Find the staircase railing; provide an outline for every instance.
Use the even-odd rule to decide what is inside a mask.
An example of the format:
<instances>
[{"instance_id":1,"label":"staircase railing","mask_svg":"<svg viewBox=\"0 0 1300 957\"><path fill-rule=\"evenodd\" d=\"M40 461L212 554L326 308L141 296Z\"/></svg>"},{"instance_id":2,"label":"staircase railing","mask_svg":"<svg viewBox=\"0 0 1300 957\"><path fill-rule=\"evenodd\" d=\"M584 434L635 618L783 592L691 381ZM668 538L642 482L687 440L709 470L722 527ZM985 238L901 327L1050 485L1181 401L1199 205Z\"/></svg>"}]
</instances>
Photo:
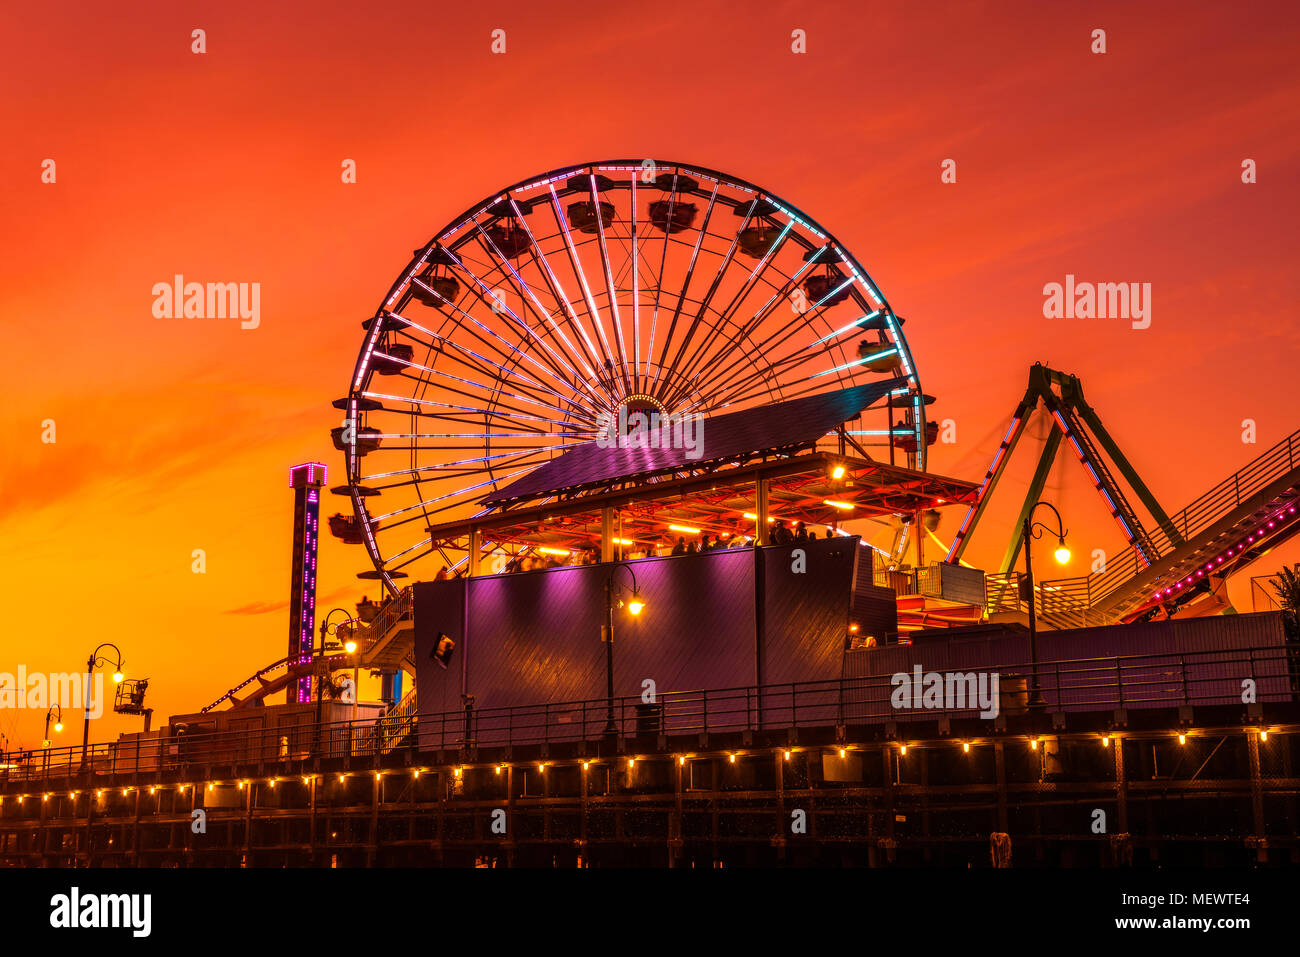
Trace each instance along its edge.
<instances>
[{"instance_id":1,"label":"staircase railing","mask_svg":"<svg viewBox=\"0 0 1300 957\"><path fill-rule=\"evenodd\" d=\"M416 690L413 688L403 696L401 701L373 724L365 750L372 753L385 754L402 743L415 726L416 718Z\"/></svg>"},{"instance_id":2,"label":"staircase railing","mask_svg":"<svg viewBox=\"0 0 1300 957\"><path fill-rule=\"evenodd\" d=\"M1300 430L1297 430L1208 491L1170 518L1170 522L1187 542L1211 526L1266 486L1300 466ZM1095 605L1143 572L1148 567L1140 563L1136 550L1130 546L1106 563L1105 573L1050 581L1042 584L1063 589L1063 595L1085 596L1089 606ZM1162 528L1158 527L1147 533L1157 554L1168 555L1177 547ZM1098 624L1106 616L1094 616Z\"/></svg>"},{"instance_id":3,"label":"staircase railing","mask_svg":"<svg viewBox=\"0 0 1300 957\"><path fill-rule=\"evenodd\" d=\"M411 615L413 607L413 592L411 586L407 586L381 609L374 619L366 626L364 651L368 652L385 638L394 626L403 619Z\"/></svg>"}]
</instances>

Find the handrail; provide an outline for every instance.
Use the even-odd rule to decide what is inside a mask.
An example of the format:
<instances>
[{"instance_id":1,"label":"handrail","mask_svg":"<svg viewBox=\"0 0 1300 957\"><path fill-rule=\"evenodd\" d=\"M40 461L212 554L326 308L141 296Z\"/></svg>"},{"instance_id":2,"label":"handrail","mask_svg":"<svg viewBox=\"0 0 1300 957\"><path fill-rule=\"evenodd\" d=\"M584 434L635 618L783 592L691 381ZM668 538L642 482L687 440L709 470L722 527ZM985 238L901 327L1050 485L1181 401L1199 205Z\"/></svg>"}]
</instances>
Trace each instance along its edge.
<instances>
[{"instance_id":1,"label":"handrail","mask_svg":"<svg viewBox=\"0 0 1300 957\"><path fill-rule=\"evenodd\" d=\"M302 773L303 762L315 758L379 758L390 751L372 721L321 722L292 729L274 728L129 738L88 746L84 768L79 746L13 752L0 758L0 785L88 777L122 775L173 774L203 781L215 766L268 765L285 768L284 774ZM1260 702L1296 701L1300 666L1293 648L1276 645L1212 651L1133 654L1039 662L1040 688L1050 710L1088 710L1240 703L1241 679L1254 678ZM937 711L893 708L894 676L884 675L658 694L654 711L647 711L640 694L614 698L615 718L622 735L708 733L825 726L934 718ZM601 698L486 709L420 713L412 705L408 720L419 725L421 739L408 745L411 752L595 740L602 738L607 702ZM1021 662L986 666L984 673L1000 675L1001 709L1024 709L1024 682L1034 666ZM944 712L974 716L980 708L973 705Z\"/></svg>"},{"instance_id":2,"label":"handrail","mask_svg":"<svg viewBox=\"0 0 1300 957\"><path fill-rule=\"evenodd\" d=\"M415 688L411 688L403 697L399 703L374 722L368 741L374 751L383 754L391 750L414 725L417 700Z\"/></svg>"},{"instance_id":3,"label":"handrail","mask_svg":"<svg viewBox=\"0 0 1300 957\"><path fill-rule=\"evenodd\" d=\"M1169 519L1186 542L1205 530L1261 489L1297 467L1297 453L1300 449L1300 430L1297 430L1203 494ZM1053 580L1043 584L1062 585L1086 581L1089 604L1094 605L1143 572L1147 566L1139 568L1136 550L1130 546L1108 563L1103 574ZM1163 528L1157 526L1150 530L1149 536L1158 555L1165 557L1176 548Z\"/></svg>"},{"instance_id":4,"label":"handrail","mask_svg":"<svg viewBox=\"0 0 1300 957\"><path fill-rule=\"evenodd\" d=\"M413 603L413 593L412 586L408 585L389 602L383 606L374 619L366 626L365 639L365 650L369 651L383 639L391 628L399 621L412 613Z\"/></svg>"}]
</instances>

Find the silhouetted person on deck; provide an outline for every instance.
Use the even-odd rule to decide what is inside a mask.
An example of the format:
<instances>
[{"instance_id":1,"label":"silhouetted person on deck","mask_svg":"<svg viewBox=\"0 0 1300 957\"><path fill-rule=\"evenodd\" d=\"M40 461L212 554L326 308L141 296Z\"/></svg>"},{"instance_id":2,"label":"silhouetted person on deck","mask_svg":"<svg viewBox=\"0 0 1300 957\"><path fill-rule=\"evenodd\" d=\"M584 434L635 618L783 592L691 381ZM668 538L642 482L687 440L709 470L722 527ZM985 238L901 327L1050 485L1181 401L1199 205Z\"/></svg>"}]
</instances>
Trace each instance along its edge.
<instances>
[{"instance_id":1,"label":"silhouetted person on deck","mask_svg":"<svg viewBox=\"0 0 1300 957\"><path fill-rule=\"evenodd\" d=\"M699 544L699 551L702 552L711 550L713 546L708 534L703 534Z\"/></svg>"},{"instance_id":2,"label":"silhouetted person on deck","mask_svg":"<svg viewBox=\"0 0 1300 957\"><path fill-rule=\"evenodd\" d=\"M688 549L684 537L679 537L672 551L672 555L676 556L680 555L684 555L688 553Z\"/></svg>"},{"instance_id":3,"label":"silhouetted person on deck","mask_svg":"<svg viewBox=\"0 0 1300 957\"><path fill-rule=\"evenodd\" d=\"M795 539L798 542L807 542L810 536L804 522L800 521L796 526Z\"/></svg>"},{"instance_id":4,"label":"silhouetted person on deck","mask_svg":"<svg viewBox=\"0 0 1300 957\"><path fill-rule=\"evenodd\" d=\"M772 535L773 544L780 545L788 545L794 543L794 537L790 530L786 525L785 520L781 519L775 523Z\"/></svg>"}]
</instances>

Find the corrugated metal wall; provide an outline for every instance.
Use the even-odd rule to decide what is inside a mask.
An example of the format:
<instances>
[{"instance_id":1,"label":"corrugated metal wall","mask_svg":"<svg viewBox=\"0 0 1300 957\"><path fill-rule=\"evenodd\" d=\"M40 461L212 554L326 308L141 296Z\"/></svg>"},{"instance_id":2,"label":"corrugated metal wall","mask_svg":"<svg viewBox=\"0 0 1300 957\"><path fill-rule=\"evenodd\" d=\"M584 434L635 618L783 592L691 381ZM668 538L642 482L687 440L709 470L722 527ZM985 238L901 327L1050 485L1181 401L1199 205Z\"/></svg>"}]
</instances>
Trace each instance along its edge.
<instances>
[{"instance_id":1,"label":"corrugated metal wall","mask_svg":"<svg viewBox=\"0 0 1300 957\"><path fill-rule=\"evenodd\" d=\"M1255 677L1259 701L1290 700L1288 667L1279 654L1254 663L1238 649L1281 649L1286 642L1280 613L1253 615L1235 615L1039 633L1039 682L1050 709L1108 710L1121 706L1120 684L1125 708L1176 706L1185 694L1193 704L1240 704L1243 678ZM896 645L845 654L845 677L879 677L912 672L919 664L923 673L998 672L1004 697L1016 677L1025 678L1030 655L1027 631L996 634L984 630L969 639L956 634L916 640L912 645ZM845 706L848 718L863 720L881 714L881 684L877 682ZM1057 666L1055 662L1119 658L1150 655L1137 661L1103 662ZM934 711L911 712L907 709L892 712L893 719L934 718Z\"/></svg>"},{"instance_id":2,"label":"corrugated metal wall","mask_svg":"<svg viewBox=\"0 0 1300 957\"><path fill-rule=\"evenodd\" d=\"M762 655L764 685L774 685L838 678L848 630L858 537L820 539L789 546L769 547L761 550L764 580L765 637ZM792 725L791 699L778 692L763 695L762 721L765 726L783 727ZM792 555L797 550L803 550L804 561L798 564Z\"/></svg>"},{"instance_id":3,"label":"corrugated metal wall","mask_svg":"<svg viewBox=\"0 0 1300 957\"><path fill-rule=\"evenodd\" d=\"M418 708L423 713L460 710L459 662L464 659L466 691L475 696L477 742L484 745L507 731L506 720L545 722L554 741L581 735L583 721L603 720L603 713L550 707L524 719L486 714L493 709L600 699L606 692L605 647L601 640L609 564L558 568L470 579L468 628L462 629L460 598L463 580L416 585L415 602ZM641 696L651 680L656 694L755 684L756 674L753 549L729 549L694 555L628 561L647 607L636 617L619 608L615 614L615 696ZM464 630L469 638L459 643L451 671L443 671L429 656L439 631L456 638ZM429 750L435 731L424 722L420 744ZM662 720L669 729L675 724L670 701ZM628 571L617 571L617 582L632 584ZM677 723L699 720L697 714L677 716Z\"/></svg>"},{"instance_id":4,"label":"corrugated metal wall","mask_svg":"<svg viewBox=\"0 0 1300 957\"><path fill-rule=\"evenodd\" d=\"M424 713L452 712L461 708L462 659L466 651L465 631L463 619L465 580L452 580L413 584L417 708ZM440 634L446 634L458 643L448 668L444 669L430 659L430 655ZM417 725L421 750L437 750L440 746L436 736L440 730L427 722Z\"/></svg>"},{"instance_id":5,"label":"corrugated metal wall","mask_svg":"<svg viewBox=\"0 0 1300 957\"><path fill-rule=\"evenodd\" d=\"M756 678L756 635L753 549L729 549L684 556L650 559L632 563L648 605L638 618L616 617L615 695L642 695L644 681L653 679L657 693L754 685ZM665 703L663 721L668 730L699 720L697 715L675 714L671 700Z\"/></svg>"}]
</instances>

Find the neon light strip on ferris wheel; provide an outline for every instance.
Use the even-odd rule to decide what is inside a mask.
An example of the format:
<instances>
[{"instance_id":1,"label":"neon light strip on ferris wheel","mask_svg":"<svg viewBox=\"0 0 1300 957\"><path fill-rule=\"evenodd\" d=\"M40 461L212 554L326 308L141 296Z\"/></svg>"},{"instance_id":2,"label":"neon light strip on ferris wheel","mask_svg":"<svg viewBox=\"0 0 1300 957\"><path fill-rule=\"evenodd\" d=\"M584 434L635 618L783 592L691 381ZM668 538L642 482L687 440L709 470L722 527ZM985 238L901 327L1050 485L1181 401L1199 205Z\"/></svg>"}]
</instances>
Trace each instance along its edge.
<instances>
[{"instance_id":1,"label":"neon light strip on ferris wheel","mask_svg":"<svg viewBox=\"0 0 1300 957\"><path fill-rule=\"evenodd\" d=\"M591 318L592 323L600 337L606 358L611 360L613 355L603 328L599 313L572 240L567 219L560 208L557 193L553 183L549 188L552 208L564 239L576 275L581 285Z\"/></svg>"},{"instance_id":2,"label":"neon light strip on ferris wheel","mask_svg":"<svg viewBox=\"0 0 1300 957\"><path fill-rule=\"evenodd\" d=\"M482 241L485 241L502 265L514 279L521 294L521 299L525 299L524 292L532 300L537 313L551 328L567 348L563 356L571 359L576 357L588 374L589 378L594 378L594 372L581 354L577 352L560 327L555 323L550 311L537 298L531 287L514 268L511 263L486 233L482 226L475 224ZM537 337L539 342L567 368L576 381L580 378L570 364L559 357L541 337ZM517 221L528 237L530 244L540 253L540 247L531 231L520 217ZM535 338L537 333L515 317ZM518 213L517 205L511 199L512 207ZM502 302L502 307L513 314ZM467 272L472 272L465 267Z\"/></svg>"}]
</instances>

